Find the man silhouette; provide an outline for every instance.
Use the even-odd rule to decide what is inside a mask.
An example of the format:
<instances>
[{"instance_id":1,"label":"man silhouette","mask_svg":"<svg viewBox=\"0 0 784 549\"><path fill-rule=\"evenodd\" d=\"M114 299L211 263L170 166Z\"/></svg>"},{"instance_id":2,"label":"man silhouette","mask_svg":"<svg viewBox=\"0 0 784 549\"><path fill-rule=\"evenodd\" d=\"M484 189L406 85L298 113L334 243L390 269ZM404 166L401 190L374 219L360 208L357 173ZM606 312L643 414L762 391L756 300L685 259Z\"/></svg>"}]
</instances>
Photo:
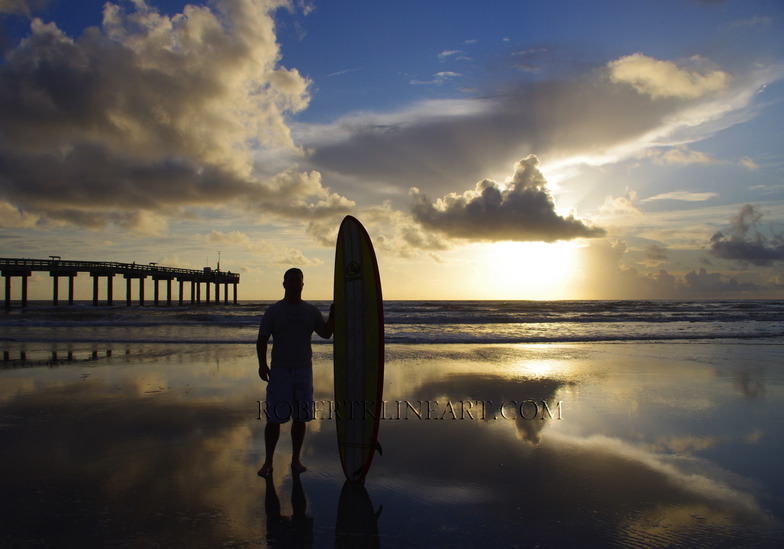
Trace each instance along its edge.
<instances>
[{"instance_id":1,"label":"man silhouette","mask_svg":"<svg viewBox=\"0 0 784 549\"><path fill-rule=\"evenodd\" d=\"M302 292L304 285L304 275L300 269L291 268L284 275L284 298L269 307L261 319L256 345L259 364L259 376L263 381L267 381L265 442L266 456L258 475L267 479L272 473L274 453L280 433L280 425L291 419L292 455L291 468L295 475L307 470L299 459L308 423L312 418L313 386L311 338L313 332L326 339L332 336L334 328L333 305L326 321L315 306L302 300ZM267 349L270 336L272 336L271 369L267 362Z\"/></svg>"}]
</instances>

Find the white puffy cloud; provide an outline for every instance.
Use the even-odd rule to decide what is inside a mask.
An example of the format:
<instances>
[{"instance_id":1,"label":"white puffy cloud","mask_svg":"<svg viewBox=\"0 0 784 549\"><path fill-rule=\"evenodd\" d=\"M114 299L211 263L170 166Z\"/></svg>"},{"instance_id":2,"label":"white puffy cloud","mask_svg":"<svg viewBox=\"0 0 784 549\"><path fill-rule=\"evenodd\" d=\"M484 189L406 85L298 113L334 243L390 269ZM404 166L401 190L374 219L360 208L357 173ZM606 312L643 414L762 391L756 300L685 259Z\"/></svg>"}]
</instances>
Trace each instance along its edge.
<instances>
[{"instance_id":1,"label":"white puffy cloud","mask_svg":"<svg viewBox=\"0 0 784 549\"><path fill-rule=\"evenodd\" d=\"M287 170L273 177L259 175L253 153L260 149L298 152L285 117L308 106L310 82L294 69L282 68L272 13L287 2L268 0L218 0L209 7L187 5L180 14L165 16L138 0L127 11L118 4L106 3L101 27L88 28L77 39L68 36L54 24L32 19L28 36L9 52L0 70L0 200L41 219L96 228L111 222L143 232L164 230L164 217L175 216L190 207L222 207L228 205L290 217L318 215L323 211L346 211L351 202L324 189L318 172Z\"/></svg>"}]
</instances>

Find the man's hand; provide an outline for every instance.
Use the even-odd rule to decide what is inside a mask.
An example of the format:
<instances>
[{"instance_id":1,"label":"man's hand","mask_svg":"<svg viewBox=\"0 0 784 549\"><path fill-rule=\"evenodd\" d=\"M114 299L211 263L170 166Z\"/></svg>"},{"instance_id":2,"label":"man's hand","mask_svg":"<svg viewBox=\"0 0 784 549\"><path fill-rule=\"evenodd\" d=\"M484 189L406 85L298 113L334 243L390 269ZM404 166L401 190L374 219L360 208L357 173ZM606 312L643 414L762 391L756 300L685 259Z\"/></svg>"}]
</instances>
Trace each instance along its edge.
<instances>
[{"instance_id":1,"label":"man's hand","mask_svg":"<svg viewBox=\"0 0 784 549\"><path fill-rule=\"evenodd\" d=\"M259 367L259 376L262 381L268 381L269 379L270 370L267 361L267 352L268 338L263 336L260 333L256 344Z\"/></svg>"},{"instance_id":2,"label":"man's hand","mask_svg":"<svg viewBox=\"0 0 784 549\"><path fill-rule=\"evenodd\" d=\"M259 376L263 381L267 382L269 379L270 370L268 365L266 364L260 364L259 369Z\"/></svg>"},{"instance_id":3,"label":"man's hand","mask_svg":"<svg viewBox=\"0 0 784 549\"><path fill-rule=\"evenodd\" d=\"M317 330L316 332L321 338L327 339L333 335L334 331L334 326L335 322L334 317L334 302L330 306L329 314L327 319L324 325L321 330Z\"/></svg>"}]
</instances>

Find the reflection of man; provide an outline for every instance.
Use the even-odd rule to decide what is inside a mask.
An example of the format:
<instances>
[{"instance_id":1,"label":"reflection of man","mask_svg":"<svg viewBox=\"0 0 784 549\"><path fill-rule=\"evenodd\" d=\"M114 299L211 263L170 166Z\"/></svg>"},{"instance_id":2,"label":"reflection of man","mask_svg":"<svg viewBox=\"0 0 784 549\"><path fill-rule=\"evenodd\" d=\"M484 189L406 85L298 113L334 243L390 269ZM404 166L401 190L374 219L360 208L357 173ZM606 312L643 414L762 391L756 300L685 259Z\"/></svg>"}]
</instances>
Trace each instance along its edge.
<instances>
[{"instance_id":1,"label":"reflection of man","mask_svg":"<svg viewBox=\"0 0 784 549\"><path fill-rule=\"evenodd\" d=\"M291 502L293 514L289 517L282 516L280 501L277 494L270 474L266 478L265 509L267 519L266 524L268 547L280 547L310 549L314 545L313 518L306 514L307 501L299 474L293 476Z\"/></svg>"},{"instance_id":2,"label":"reflection of man","mask_svg":"<svg viewBox=\"0 0 784 549\"><path fill-rule=\"evenodd\" d=\"M334 320L332 307L326 323L321 313L315 306L303 301L301 297L304 284L304 276L301 270L294 268L285 272L284 279L284 299L270 306L263 315L256 344L259 363L259 376L264 381L268 381L266 403L267 423L265 429L266 459L257 475L267 478L271 473L275 448L280 434L280 425L293 418L291 430L292 444L292 473L299 474L307 469L299 460L306 430L306 422L312 420L313 383L311 338L313 331L324 339L331 337L334 327ZM267 363L267 342L272 335L271 369Z\"/></svg>"}]
</instances>

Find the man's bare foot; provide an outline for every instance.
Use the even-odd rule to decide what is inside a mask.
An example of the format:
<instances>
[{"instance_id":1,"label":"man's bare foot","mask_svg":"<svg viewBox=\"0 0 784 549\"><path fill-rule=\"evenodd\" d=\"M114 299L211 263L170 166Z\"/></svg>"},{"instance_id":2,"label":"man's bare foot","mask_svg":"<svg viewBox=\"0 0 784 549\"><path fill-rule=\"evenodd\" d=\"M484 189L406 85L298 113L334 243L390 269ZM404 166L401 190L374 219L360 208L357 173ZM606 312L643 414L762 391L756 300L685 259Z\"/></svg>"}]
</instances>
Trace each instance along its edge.
<instances>
[{"instance_id":1,"label":"man's bare foot","mask_svg":"<svg viewBox=\"0 0 784 549\"><path fill-rule=\"evenodd\" d=\"M291 467L293 475L294 474L299 474L303 473L307 471L307 468L300 462L292 462Z\"/></svg>"},{"instance_id":2,"label":"man's bare foot","mask_svg":"<svg viewBox=\"0 0 784 549\"><path fill-rule=\"evenodd\" d=\"M265 478L269 478L271 476L272 472L272 465L270 464L265 463L257 473L259 477Z\"/></svg>"}]
</instances>

